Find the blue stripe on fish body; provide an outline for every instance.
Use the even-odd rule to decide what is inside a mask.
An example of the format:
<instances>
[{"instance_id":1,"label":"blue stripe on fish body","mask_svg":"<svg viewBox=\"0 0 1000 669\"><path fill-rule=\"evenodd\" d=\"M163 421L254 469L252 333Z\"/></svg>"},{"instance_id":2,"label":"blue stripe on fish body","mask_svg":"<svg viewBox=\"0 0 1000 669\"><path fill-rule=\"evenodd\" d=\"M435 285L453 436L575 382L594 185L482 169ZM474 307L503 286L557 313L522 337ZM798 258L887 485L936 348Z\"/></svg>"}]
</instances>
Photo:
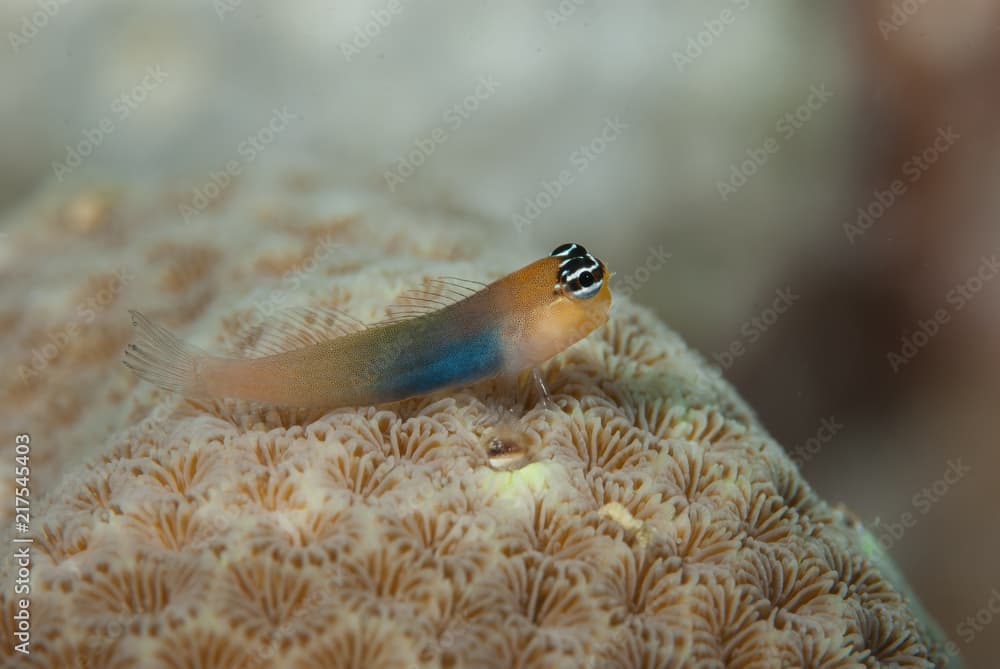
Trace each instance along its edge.
<instances>
[{"instance_id":1,"label":"blue stripe on fish body","mask_svg":"<svg viewBox=\"0 0 1000 669\"><path fill-rule=\"evenodd\" d=\"M404 398L427 393L446 387L471 383L500 373L504 367L504 359L498 327L469 333L465 336L454 338L449 337L432 345L430 349L421 352L407 351L396 360L395 370L387 375L379 387L379 394L391 398Z\"/></svg>"}]
</instances>

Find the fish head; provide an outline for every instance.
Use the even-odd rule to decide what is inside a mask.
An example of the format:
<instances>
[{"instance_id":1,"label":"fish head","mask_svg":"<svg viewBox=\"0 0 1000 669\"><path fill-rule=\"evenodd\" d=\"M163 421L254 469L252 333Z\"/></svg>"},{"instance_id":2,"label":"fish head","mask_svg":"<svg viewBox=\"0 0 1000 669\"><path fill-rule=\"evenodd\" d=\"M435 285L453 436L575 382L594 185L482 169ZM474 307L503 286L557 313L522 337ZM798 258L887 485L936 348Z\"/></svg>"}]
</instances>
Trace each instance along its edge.
<instances>
[{"instance_id":1,"label":"fish head","mask_svg":"<svg viewBox=\"0 0 1000 669\"><path fill-rule=\"evenodd\" d=\"M609 283L610 274L605 264L578 244L564 244L554 250L550 256L540 259L511 276L517 278L512 323L516 332L512 338L516 350L512 358L521 369L535 365L555 355L588 335L607 321L612 299Z\"/></svg>"}]
</instances>

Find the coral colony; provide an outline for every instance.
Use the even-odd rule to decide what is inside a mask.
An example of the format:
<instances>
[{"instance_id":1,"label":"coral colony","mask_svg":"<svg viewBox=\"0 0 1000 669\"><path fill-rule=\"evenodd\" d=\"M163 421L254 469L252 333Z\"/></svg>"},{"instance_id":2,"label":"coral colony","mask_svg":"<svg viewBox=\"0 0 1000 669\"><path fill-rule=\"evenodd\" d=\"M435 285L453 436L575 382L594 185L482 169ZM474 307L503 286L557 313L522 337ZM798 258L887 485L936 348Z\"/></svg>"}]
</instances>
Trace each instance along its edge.
<instances>
[{"instance_id":1,"label":"coral colony","mask_svg":"<svg viewBox=\"0 0 1000 669\"><path fill-rule=\"evenodd\" d=\"M32 423L31 485L43 492L31 507L31 595L2 591L2 637L13 639L20 600L30 598L30 666L195 668L602 667L946 666L946 648L874 550L871 534L814 494L790 459L716 370L645 310L618 295L608 323L540 367L552 401L546 403L528 380L510 399L494 380L389 404L302 412L180 401L129 374L117 361L132 334L126 308L137 305L200 346L231 342L271 289L295 275L298 288L281 301L340 308L369 322L385 316L384 305L422 276L462 276L491 282L522 257L495 253L488 260L473 249L493 248L443 213L400 210L380 199L350 199L352 210L332 214L329 205L296 204L296 217L313 221L293 226L266 212L248 218L242 199L253 190L241 187L228 192L229 206L201 213L211 224L184 226L169 205L160 213L126 202L85 230L77 245L59 244L52 264L69 263L88 234L114 234L120 245L103 245L90 287L64 286L66 316L105 284L105 270L127 264L134 269L126 297L101 306L39 374L45 376L4 381L20 415ZM4 356L30 365L32 340ZM20 568L16 561L0 565L2 582L13 583ZM5 666L23 666L24 656L5 643ZM49 404L46 388L64 387L58 410ZM300 271L320 246L327 239L314 271ZM47 282L76 281L68 270Z\"/></svg>"}]
</instances>

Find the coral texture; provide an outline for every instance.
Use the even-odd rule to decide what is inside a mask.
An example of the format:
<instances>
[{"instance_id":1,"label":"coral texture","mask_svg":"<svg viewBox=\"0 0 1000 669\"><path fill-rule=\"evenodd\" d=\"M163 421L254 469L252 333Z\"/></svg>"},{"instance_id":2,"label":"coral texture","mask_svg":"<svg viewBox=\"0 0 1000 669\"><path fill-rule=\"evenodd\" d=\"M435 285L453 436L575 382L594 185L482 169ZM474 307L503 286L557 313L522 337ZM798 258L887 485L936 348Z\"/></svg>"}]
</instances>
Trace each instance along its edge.
<instances>
[{"instance_id":1,"label":"coral texture","mask_svg":"<svg viewBox=\"0 0 1000 669\"><path fill-rule=\"evenodd\" d=\"M558 408L546 408L530 383L511 390L500 381L380 407L346 408L312 414L232 406L181 404L128 376L116 360L129 328L120 296L76 333L39 377L16 378L6 393L28 420L56 387L76 413L34 432L39 502L33 518L32 653L27 659L3 648L7 665L39 667L263 668L582 667L930 667L944 664L941 645L863 550L865 533L817 497L731 388L670 330L640 307L618 299L609 324L547 364L541 372ZM532 258L484 251L473 234L376 201L345 200L326 190L278 194L278 203L255 203L252 189L237 186L237 194L192 229L174 218L169 200L158 210L118 201L78 214L99 219L71 229L135 275L120 293L200 345L218 347L269 307L303 301L344 308L369 320L377 319L393 296L423 277L448 274L486 279ZM24 323L3 345L16 364L30 364L32 335L53 325L9 308L3 318ZM489 451L498 436L526 456L491 468ZM134 425L108 438L78 415L96 415ZM4 588L0 626L8 640L15 601ZM69 292L52 312L66 315L79 299ZM14 226L11 239L30 241L33 230ZM8 583L14 567L7 562L0 579ZM108 267L90 270L98 285Z\"/></svg>"}]
</instances>

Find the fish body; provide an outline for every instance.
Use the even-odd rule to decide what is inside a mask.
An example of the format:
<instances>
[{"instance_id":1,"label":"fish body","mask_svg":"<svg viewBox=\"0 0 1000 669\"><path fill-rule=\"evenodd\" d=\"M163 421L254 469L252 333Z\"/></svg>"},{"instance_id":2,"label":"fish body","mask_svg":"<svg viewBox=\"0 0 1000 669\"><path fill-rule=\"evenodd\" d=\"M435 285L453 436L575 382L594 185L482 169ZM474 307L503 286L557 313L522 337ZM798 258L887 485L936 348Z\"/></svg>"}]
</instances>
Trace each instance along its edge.
<instances>
[{"instance_id":1,"label":"fish body","mask_svg":"<svg viewBox=\"0 0 1000 669\"><path fill-rule=\"evenodd\" d=\"M338 321L340 317L328 311L310 310L275 319L269 324L271 339L297 342L293 345L272 345L269 353L258 357L214 357L186 344L136 311L132 317L138 331L137 341L126 349L124 363L139 375L165 389L200 399L234 398L281 406L329 407L376 404L395 401L534 367L581 339L606 321L611 302L605 266L578 244L564 244L547 256L475 291L459 280L437 280L434 290L414 293L407 304L411 315L327 338L315 331L320 320Z\"/></svg>"}]
</instances>

